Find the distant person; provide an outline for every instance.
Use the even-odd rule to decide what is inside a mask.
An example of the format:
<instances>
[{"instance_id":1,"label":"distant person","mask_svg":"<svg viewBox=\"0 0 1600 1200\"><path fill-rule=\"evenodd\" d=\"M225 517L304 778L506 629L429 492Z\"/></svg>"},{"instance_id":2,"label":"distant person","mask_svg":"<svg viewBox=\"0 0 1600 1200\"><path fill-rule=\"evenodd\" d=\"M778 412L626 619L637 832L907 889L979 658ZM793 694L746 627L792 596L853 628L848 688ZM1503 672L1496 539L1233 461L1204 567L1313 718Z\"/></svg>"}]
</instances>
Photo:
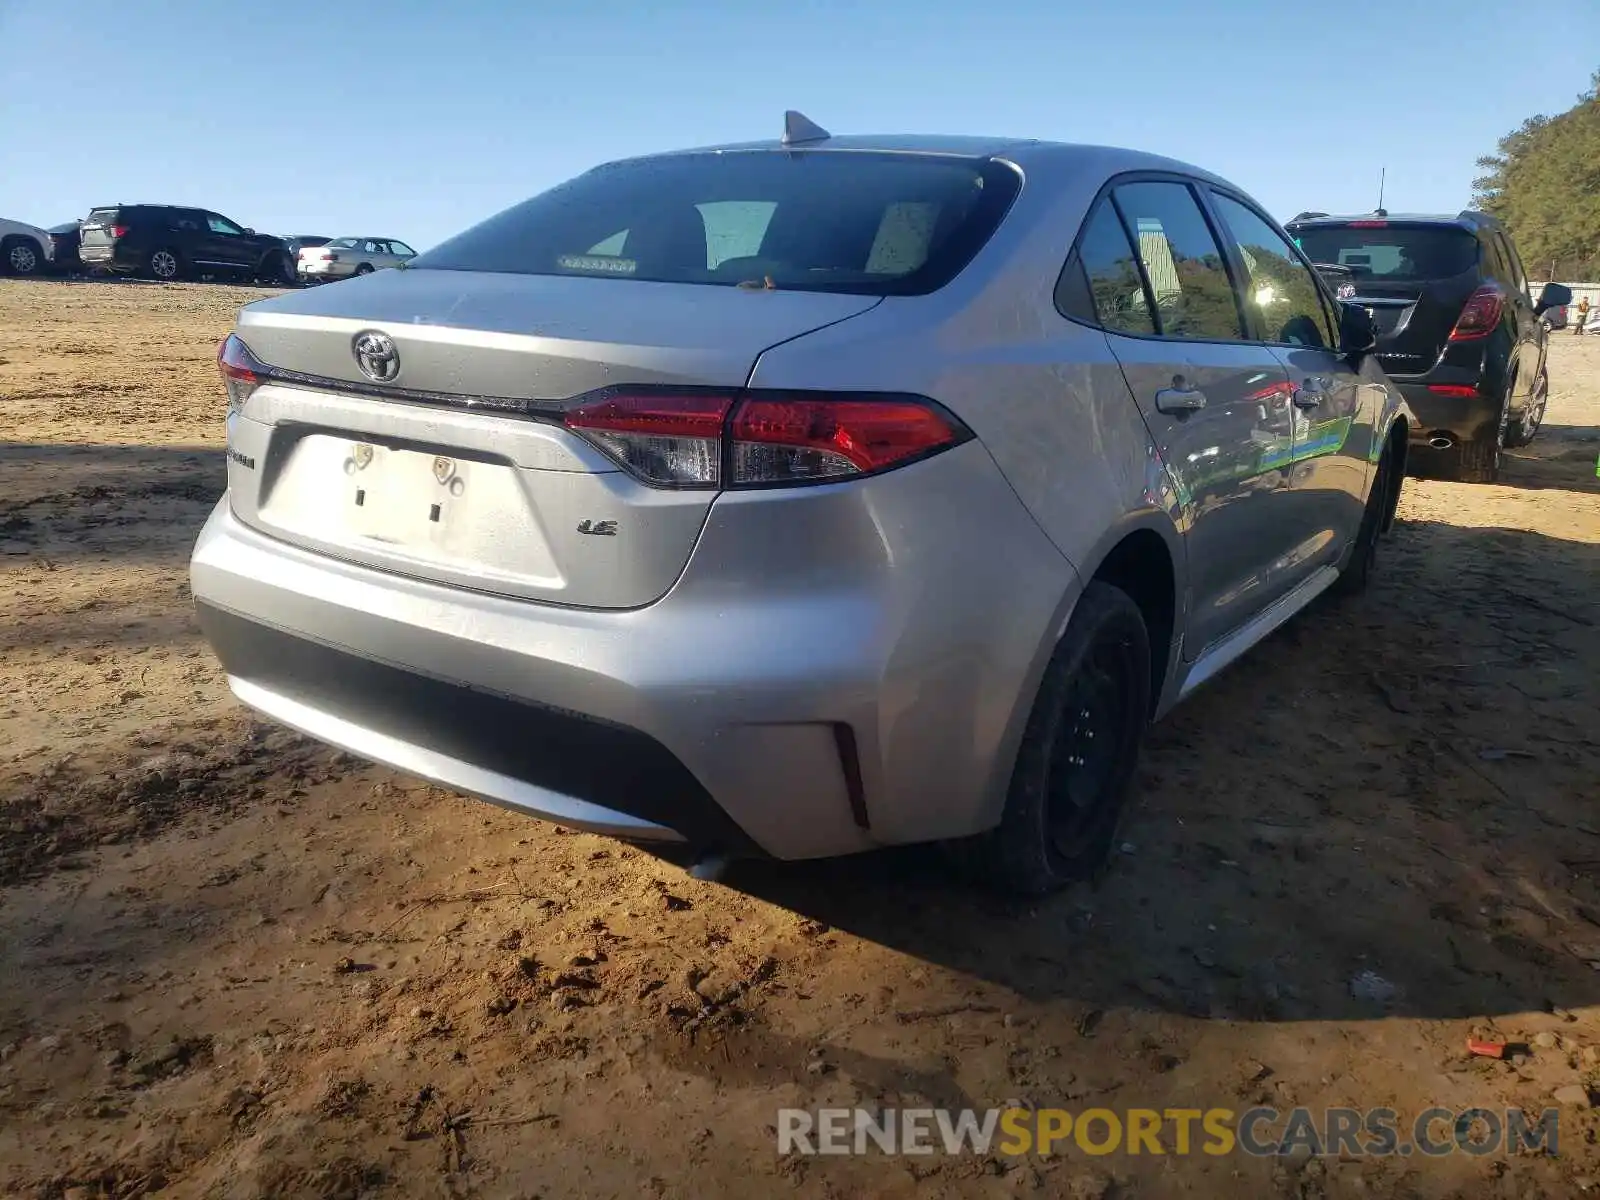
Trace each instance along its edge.
<instances>
[{"instance_id":1,"label":"distant person","mask_svg":"<svg viewBox=\"0 0 1600 1200\"><path fill-rule=\"evenodd\" d=\"M1574 335L1583 335L1585 331L1585 325L1590 309L1589 297L1585 296L1580 299L1577 308L1577 318L1574 328Z\"/></svg>"}]
</instances>

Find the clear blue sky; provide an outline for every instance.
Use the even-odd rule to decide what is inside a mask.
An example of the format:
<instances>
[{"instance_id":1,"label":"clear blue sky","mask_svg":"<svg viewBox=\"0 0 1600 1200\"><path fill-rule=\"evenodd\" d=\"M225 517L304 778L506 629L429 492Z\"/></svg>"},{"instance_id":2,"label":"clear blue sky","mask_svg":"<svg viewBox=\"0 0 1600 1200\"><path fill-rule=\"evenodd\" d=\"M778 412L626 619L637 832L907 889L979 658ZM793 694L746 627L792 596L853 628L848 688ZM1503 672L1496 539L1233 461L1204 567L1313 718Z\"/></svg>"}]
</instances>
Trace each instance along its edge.
<instances>
[{"instance_id":1,"label":"clear blue sky","mask_svg":"<svg viewBox=\"0 0 1600 1200\"><path fill-rule=\"evenodd\" d=\"M1171 154L1230 177L1283 219L1304 208L1363 210L1373 207L1380 165L1389 167L1388 207L1453 210L1467 204L1475 159L1529 114L1566 109L1600 66L1600 8L1590 0L1352 0L1292 5L1256 0L1020 0L954 3L949 0L454 0L172 0L84 6L57 0L0 0L0 215L47 225L78 218L99 203L142 200L202 204L266 232L395 235L422 248L599 161L642 151L777 135L785 107L796 107L835 132L963 132L1111 143Z\"/></svg>"}]
</instances>

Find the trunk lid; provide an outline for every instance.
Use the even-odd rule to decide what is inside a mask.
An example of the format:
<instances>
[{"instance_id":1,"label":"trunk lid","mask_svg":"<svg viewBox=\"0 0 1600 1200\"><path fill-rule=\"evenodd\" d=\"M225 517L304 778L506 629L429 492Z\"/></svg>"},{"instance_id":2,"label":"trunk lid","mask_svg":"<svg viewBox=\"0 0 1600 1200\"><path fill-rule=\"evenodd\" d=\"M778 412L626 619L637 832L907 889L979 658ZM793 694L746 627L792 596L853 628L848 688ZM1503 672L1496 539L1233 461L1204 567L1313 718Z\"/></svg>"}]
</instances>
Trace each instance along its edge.
<instances>
[{"instance_id":1,"label":"trunk lid","mask_svg":"<svg viewBox=\"0 0 1600 1200\"><path fill-rule=\"evenodd\" d=\"M1374 316L1377 334L1376 354L1385 371L1393 375L1417 375L1428 371L1438 360L1466 302L1480 283L1476 273L1471 273L1451 279L1406 284L1398 283L1386 284L1358 277L1353 280L1355 291L1352 300L1369 308Z\"/></svg>"},{"instance_id":2,"label":"trunk lid","mask_svg":"<svg viewBox=\"0 0 1600 1200\"><path fill-rule=\"evenodd\" d=\"M682 572L716 492L666 489L643 485L587 440L553 422L494 409L514 401L562 401L614 384L662 384L739 389L764 349L873 308L878 297L740 289L618 280L411 269L376 273L329 289L296 292L245 307L237 333L259 360L294 376L259 387L229 425L229 472L233 506L240 519L264 532L321 553L420 579L535 600L598 608L636 608L660 598ZM391 338L399 372L381 384L364 374L352 349L355 336L372 330Z\"/></svg>"},{"instance_id":3,"label":"trunk lid","mask_svg":"<svg viewBox=\"0 0 1600 1200\"><path fill-rule=\"evenodd\" d=\"M119 209L112 207L93 209L82 223L80 230L80 245L86 247L107 246L112 244L115 240L111 232L118 219Z\"/></svg>"}]
</instances>

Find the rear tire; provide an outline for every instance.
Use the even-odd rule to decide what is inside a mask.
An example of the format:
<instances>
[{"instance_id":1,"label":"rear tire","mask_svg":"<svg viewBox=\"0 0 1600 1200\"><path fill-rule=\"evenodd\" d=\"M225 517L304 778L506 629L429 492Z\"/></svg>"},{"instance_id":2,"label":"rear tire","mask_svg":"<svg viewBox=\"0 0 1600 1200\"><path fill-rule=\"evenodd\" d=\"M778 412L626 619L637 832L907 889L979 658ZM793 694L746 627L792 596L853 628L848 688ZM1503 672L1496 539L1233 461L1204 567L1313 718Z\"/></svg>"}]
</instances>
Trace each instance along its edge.
<instances>
[{"instance_id":1,"label":"rear tire","mask_svg":"<svg viewBox=\"0 0 1600 1200\"><path fill-rule=\"evenodd\" d=\"M1497 434L1486 434L1468 442L1461 443L1446 469L1448 477L1456 481L1468 483L1494 483L1498 478L1500 454L1500 440Z\"/></svg>"},{"instance_id":2,"label":"rear tire","mask_svg":"<svg viewBox=\"0 0 1600 1200\"><path fill-rule=\"evenodd\" d=\"M1495 429L1482 433L1472 440L1460 443L1454 455L1449 459L1445 471L1447 478L1466 483L1494 483L1498 478L1503 447L1507 444L1509 416L1509 394L1502 402L1498 424Z\"/></svg>"},{"instance_id":3,"label":"rear tire","mask_svg":"<svg viewBox=\"0 0 1600 1200\"><path fill-rule=\"evenodd\" d=\"M261 283L268 286L291 287L295 282L295 272L287 255L281 254L270 254L261 261L256 278Z\"/></svg>"},{"instance_id":4,"label":"rear tire","mask_svg":"<svg viewBox=\"0 0 1600 1200\"><path fill-rule=\"evenodd\" d=\"M370 264L362 263L354 270L354 275L361 276L372 273L374 269Z\"/></svg>"},{"instance_id":5,"label":"rear tire","mask_svg":"<svg viewBox=\"0 0 1600 1200\"><path fill-rule=\"evenodd\" d=\"M150 253L145 264L146 274L151 278L161 282L173 282L182 278L185 270L181 255L173 248L158 248Z\"/></svg>"},{"instance_id":6,"label":"rear tire","mask_svg":"<svg viewBox=\"0 0 1600 1200\"><path fill-rule=\"evenodd\" d=\"M41 274L43 266L42 252L32 239L24 236L18 236L7 239L0 247L0 258L7 274L26 277Z\"/></svg>"},{"instance_id":7,"label":"rear tire","mask_svg":"<svg viewBox=\"0 0 1600 1200\"><path fill-rule=\"evenodd\" d=\"M1542 371L1532 394L1516 427L1507 431L1505 446L1515 448L1529 445L1538 434L1547 407L1548 395L1548 371Z\"/></svg>"},{"instance_id":8,"label":"rear tire","mask_svg":"<svg viewBox=\"0 0 1600 1200\"><path fill-rule=\"evenodd\" d=\"M1376 569L1378 548L1386 522L1395 473L1393 445L1385 446L1379 460L1350 559L1331 588L1336 597L1350 597L1365 591Z\"/></svg>"},{"instance_id":9,"label":"rear tire","mask_svg":"<svg viewBox=\"0 0 1600 1200\"><path fill-rule=\"evenodd\" d=\"M1151 682L1149 636L1139 608L1124 591L1096 580L1086 587L1047 668L1025 730L999 825L962 845L965 861L994 887L1029 896L1040 896L1091 876L1104 862L1112 845L1149 719Z\"/></svg>"}]
</instances>

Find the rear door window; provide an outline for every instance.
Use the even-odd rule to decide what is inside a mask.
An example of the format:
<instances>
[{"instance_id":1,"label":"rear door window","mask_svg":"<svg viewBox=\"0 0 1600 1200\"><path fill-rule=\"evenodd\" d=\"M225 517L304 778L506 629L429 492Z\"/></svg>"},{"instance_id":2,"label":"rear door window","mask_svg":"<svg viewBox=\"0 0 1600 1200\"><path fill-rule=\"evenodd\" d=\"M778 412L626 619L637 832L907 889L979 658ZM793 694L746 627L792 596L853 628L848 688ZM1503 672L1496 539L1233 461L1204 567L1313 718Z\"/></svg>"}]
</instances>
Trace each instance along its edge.
<instances>
[{"instance_id":1,"label":"rear door window","mask_svg":"<svg viewBox=\"0 0 1600 1200\"><path fill-rule=\"evenodd\" d=\"M1158 331L1133 247L1110 199L1102 199L1086 222L1073 260L1068 266L1057 289L1057 305L1065 314L1096 323L1115 332L1153 336Z\"/></svg>"},{"instance_id":2,"label":"rear door window","mask_svg":"<svg viewBox=\"0 0 1600 1200\"><path fill-rule=\"evenodd\" d=\"M1504 256L1503 242L1497 237L1491 234L1483 239L1481 257L1488 269L1489 276L1506 287L1511 287L1511 270Z\"/></svg>"},{"instance_id":3,"label":"rear door window","mask_svg":"<svg viewBox=\"0 0 1600 1200\"><path fill-rule=\"evenodd\" d=\"M1243 296L1246 315L1258 337L1274 344L1327 348L1338 345L1322 293L1313 274L1294 253L1288 242L1257 212L1232 197L1213 192L1214 205L1245 268Z\"/></svg>"},{"instance_id":4,"label":"rear door window","mask_svg":"<svg viewBox=\"0 0 1600 1200\"><path fill-rule=\"evenodd\" d=\"M180 232L197 232L208 227L205 215L196 211L190 210L173 209L168 211L166 225L169 230Z\"/></svg>"},{"instance_id":5,"label":"rear door window","mask_svg":"<svg viewBox=\"0 0 1600 1200\"><path fill-rule=\"evenodd\" d=\"M1506 263L1508 271L1508 279L1512 287L1525 295L1529 294L1528 282L1520 259L1511 240L1503 234L1497 232L1495 236L1501 248L1501 254Z\"/></svg>"},{"instance_id":6,"label":"rear door window","mask_svg":"<svg viewBox=\"0 0 1600 1200\"><path fill-rule=\"evenodd\" d=\"M1133 182L1116 187L1113 196L1127 226L1136 238L1137 251L1155 307L1158 330L1163 336L1196 340L1235 341L1243 339L1238 305L1224 256L1190 188L1181 182Z\"/></svg>"},{"instance_id":7,"label":"rear door window","mask_svg":"<svg viewBox=\"0 0 1600 1200\"><path fill-rule=\"evenodd\" d=\"M943 285L966 265L999 226L1021 184L1014 168L993 160L912 154L812 151L736 151L671 155L601 167L510 209L416 258L416 268L560 275L878 295L923 294Z\"/></svg>"}]
</instances>

